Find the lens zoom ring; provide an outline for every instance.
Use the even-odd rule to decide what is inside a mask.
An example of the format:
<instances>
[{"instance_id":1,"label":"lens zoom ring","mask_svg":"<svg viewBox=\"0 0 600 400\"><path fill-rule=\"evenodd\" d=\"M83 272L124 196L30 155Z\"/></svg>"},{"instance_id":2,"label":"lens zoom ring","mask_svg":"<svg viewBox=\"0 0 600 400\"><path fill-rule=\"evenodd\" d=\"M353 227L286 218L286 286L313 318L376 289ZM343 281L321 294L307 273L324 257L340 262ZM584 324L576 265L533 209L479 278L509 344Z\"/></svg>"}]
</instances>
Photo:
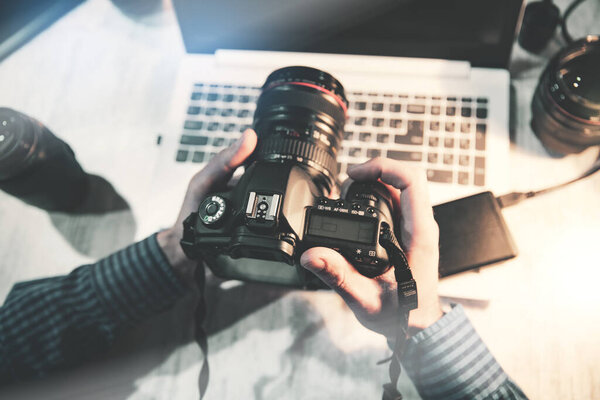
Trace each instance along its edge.
<instances>
[{"instance_id":1,"label":"lens zoom ring","mask_svg":"<svg viewBox=\"0 0 600 400\"><path fill-rule=\"evenodd\" d=\"M335 175L336 163L334 157L325 149L312 142L308 142L293 138L280 138L263 141L258 146L256 153L258 159L272 159L281 155L290 155L296 157L300 157L304 159L304 163L310 159L322 169L327 171L332 179Z\"/></svg>"}]
</instances>

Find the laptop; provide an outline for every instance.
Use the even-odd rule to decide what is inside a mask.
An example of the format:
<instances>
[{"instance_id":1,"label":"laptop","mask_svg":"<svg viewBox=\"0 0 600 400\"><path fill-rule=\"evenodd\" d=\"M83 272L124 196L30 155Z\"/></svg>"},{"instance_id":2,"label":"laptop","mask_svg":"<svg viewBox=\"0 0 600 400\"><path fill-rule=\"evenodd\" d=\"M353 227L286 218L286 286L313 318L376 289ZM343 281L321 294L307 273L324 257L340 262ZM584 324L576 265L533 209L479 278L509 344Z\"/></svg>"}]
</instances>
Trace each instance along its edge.
<instances>
[{"instance_id":1,"label":"laptop","mask_svg":"<svg viewBox=\"0 0 600 400\"><path fill-rule=\"evenodd\" d=\"M183 58L172 100L170 116L163 130L161 150L151 201L153 218L164 226L172 222L185 193L190 178L218 152L237 139L246 128L251 126L256 101L266 77L277 68L294 65L310 66L330 73L342 83L350 104L341 152L338 158L340 180L345 180L347 167L380 156L422 167L426 171L433 205L489 189L500 193L507 189L509 153L509 75L507 68L523 7L523 0L377 0L368 2L353 0L330 0L326 2L310 0L172 0L188 55Z\"/></svg>"}]
</instances>

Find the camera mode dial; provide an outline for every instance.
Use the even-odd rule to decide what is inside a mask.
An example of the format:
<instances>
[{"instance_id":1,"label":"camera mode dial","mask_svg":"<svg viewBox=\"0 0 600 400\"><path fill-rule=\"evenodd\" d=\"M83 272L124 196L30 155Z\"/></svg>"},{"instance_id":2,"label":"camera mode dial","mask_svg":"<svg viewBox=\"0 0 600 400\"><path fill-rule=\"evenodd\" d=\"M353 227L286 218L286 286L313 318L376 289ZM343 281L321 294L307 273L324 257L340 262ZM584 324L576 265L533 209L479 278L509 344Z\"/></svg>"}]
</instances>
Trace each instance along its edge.
<instances>
[{"instance_id":1,"label":"camera mode dial","mask_svg":"<svg viewBox=\"0 0 600 400\"><path fill-rule=\"evenodd\" d=\"M222 219L225 214L226 208L226 204L224 198L217 196L209 196L203 200L199 208L199 216L203 224L207 226L214 226L218 224Z\"/></svg>"}]
</instances>

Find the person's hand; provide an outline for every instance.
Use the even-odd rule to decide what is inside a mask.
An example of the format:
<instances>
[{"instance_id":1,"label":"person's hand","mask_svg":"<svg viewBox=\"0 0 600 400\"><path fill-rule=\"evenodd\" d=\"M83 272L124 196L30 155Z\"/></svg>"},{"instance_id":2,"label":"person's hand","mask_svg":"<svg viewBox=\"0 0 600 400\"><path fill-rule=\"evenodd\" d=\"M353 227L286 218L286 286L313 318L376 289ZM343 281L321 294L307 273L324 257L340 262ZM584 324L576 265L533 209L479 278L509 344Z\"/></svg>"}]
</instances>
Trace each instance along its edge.
<instances>
[{"instance_id":1,"label":"person's hand","mask_svg":"<svg viewBox=\"0 0 600 400\"><path fill-rule=\"evenodd\" d=\"M178 217L173 227L158 233L157 240L159 244L177 275L185 282L191 280L196 263L186 258L180 245L183 234L183 222L191 213L196 211L200 203L207 194L211 192L224 190L233 173L248 157L253 152L257 142L257 138L254 130L248 129L243 134L236 142L216 155L203 169L194 175L190 182Z\"/></svg>"},{"instance_id":2,"label":"person's hand","mask_svg":"<svg viewBox=\"0 0 600 400\"><path fill-rule=\"evenodd\" d=\"M443 315L441 310L437 292L439 251L438 247L439 229L434 219L427 188L427 181L423 171L389 159L376 158L348 170L348 175L353 179L359 181L382 181L390 190L394 203L394 214L398 219L395 225L401 230L395 234L401 241L407 254L408 261L417 284L419 307L410 313L409 326L416 328L424 328L436 321ZM362 324L366 327L384 335L389 339L394 339L400 322L400 310L396 291L397 285L392 268L377 278L368 278L362 275L339 253L328 248L316 247L305 251L301 257L302 266L316 275L327 285L340 294Z\"/></svg>"}]
</instances>

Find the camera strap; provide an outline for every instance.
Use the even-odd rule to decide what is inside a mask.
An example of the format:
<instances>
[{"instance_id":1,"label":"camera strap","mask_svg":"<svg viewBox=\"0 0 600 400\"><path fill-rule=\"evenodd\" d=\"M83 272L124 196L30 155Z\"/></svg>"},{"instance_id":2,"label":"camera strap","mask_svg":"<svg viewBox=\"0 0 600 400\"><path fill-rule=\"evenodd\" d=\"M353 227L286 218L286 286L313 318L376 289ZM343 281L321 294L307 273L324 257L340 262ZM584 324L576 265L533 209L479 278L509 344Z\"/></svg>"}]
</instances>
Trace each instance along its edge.
<instances>
[{"instance_id":1,"label":"camera strap","mask_svg":"<svg viewBox=\"0 0 600 400\"><path fill-rule=\"evenodd\" d=\"M383 400L402 400L402 395L397 389L397 385L401 372L401 365L400 360L404 350L408 334L408 319L410 311L418 307L417 288L416 284L409 266L407 258L397 239L389 226L383 225L379 242L386 250L390 259L390 263L394 266L394 273L397 284L397 290L400 309L400 320L392 355L389 370L389 374L391 382L384 385Z\"/></svg>"}]
</instances>

